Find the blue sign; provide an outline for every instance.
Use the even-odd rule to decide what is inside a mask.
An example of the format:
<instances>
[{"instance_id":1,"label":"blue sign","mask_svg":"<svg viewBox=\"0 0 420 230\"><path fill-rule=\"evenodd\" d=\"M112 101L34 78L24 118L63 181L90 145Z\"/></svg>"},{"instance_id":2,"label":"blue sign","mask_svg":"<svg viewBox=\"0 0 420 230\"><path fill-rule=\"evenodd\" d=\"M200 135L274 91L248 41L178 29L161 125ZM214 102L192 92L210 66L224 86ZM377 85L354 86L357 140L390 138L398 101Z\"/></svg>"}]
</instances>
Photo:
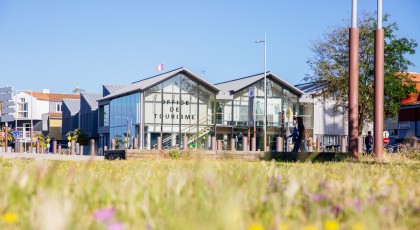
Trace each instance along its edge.
<instances>
[{"instance_id":1,"label":"blue sign","mask_svg":"<svg viewBox=\"0 0 420 230\"><path fill-rule=\"evenodd\" d=\"M17 136L20 136L20 132L18 131L13 131L13 133L12 134L15 139Z\"/></svg>"}]
</instances>

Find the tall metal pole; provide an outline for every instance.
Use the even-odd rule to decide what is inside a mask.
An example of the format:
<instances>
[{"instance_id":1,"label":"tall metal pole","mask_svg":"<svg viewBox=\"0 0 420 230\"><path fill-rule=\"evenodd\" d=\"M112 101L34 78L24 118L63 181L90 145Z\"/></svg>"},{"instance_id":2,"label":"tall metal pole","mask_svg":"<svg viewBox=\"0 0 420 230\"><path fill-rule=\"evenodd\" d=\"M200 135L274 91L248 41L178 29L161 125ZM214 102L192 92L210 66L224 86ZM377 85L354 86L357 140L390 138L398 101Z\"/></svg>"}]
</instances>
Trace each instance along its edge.
<instances>
[{"instance_id":1,"label":"tall metal pole","mask_svg":"<svg viewBox=\"0 0 420 230\"><path fill-rule=\"evenodd\" d=\"M383 154L383 139L382 139L384 124L384 31L382 28L382 0L378 0L377 21L377 28L375 32L375 61L374 66L375 70L374 85L374 151L376 158L381 158Z\"/></svg>"},{"instance_id":2,"label":"tall metal pole","mask_svg":"<svg viewBox=\"0 0 420 230\"><path fill-rule=\"evenodd\" d=\"M267 45L266 33L264 36L264 120L263 118L264 126L263 125L264 133L264 152L268 151L267 150L267 93L266 86L267 88L266 75L266 43Z\"/></svg>"},{"instance_id":3,"label":"tall metal pole","mask_svg":"<svg viewBox=\"0 0 420 230\"><path fill-rule=\"evenodd\" d=\"M349 119L348 129L349 139L349 151L354 158L358 158L358 108L359 102L358 93L359 71L359 31L357 27L357 0L352 0L352 24L349 30L349 91L348 95L349 105L348 115Z\"/></svg>"}]
</instances>

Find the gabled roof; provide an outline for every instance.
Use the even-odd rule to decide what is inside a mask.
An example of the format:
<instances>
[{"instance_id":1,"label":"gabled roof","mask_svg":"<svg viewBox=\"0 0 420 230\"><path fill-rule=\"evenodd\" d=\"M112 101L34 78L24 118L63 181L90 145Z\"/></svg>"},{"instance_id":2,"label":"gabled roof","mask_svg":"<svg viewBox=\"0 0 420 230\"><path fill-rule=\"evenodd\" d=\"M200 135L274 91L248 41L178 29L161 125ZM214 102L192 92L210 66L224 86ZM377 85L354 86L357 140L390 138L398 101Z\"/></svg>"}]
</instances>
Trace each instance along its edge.
<instances>
[{"instance_id":1,"label":"gabled roof","mask_svg":"<svg viewBox=\"0 0 420 230\"><path fill-rule=\"evenodd\" d=\"M322 86L319 85L314 82L307 82L309 83L305 83L296 85L294 86L299 89L305 93L306 94L314 94L318 92L322 89Z\"/></svg>"},{"instance_id":2,"label":"gabled roof","mask_svg":"<svg viewBox=\"0 0 420 230\"><path fill-rule=\"evenodd\" d=\"M61 119L62 117L62 112L51 112L49 113L48 114L49 118L57 119Z\"/></svg>"},{"instance_id":3,"label":"gabled roof","mask_svg":"<svg viewBox=\"0 0 420 230\"><path fill-rule=\"evenodd\" d=\"M72 116L77 114L80 110L80 99L63 99L63 105L64 105L69 109L70 113Z\"/></svg>"},{"instance_id":4,"label":"gabled roof","mask_svg":"<svg viewBox=\"0 0 420 230\"><path fill-rule=\"evenodd\" d=\"M221 91L217 97L219 99L231 99L231 96L227 96L237 92L254 84L254 83L264 79L264 73L260 73L260 74L253 75L237 79L224 82L216 84L215 85L221 89ZM296 94L301 95L305 93L292 85L289 84L270 72L267 72L266 77L281 85L282 85L288 89Z\"/></svg>"},{"instance_id":5,"label":"gabled roof","mask_svg":"<svg viewBox=\"0 0 420 230\"><path fill-rule=\"evenodd\" d=\"M89 105L89 107L93 110L97 109L98 107L98 103L97 101L102 98L102 96L101 94L87 93L82 93L81 95L86 101Z\"/></svg>"},{"instance_id":6,"label":"gabled roof","mask_svg":"<svg viewBox=\"0 0 420 230\"><path fill-rule=\"evenodd\" d=\"M39 100L52 101L61 101L64 99L80 99L80 94L70 94L52 93L45 93L35 92L25 91L26 94L31 95L35 98Z\"/></svg>"},{"instance_id":7,"label":"gabled roof","mask_svg":"<svg viewBox=\"0 0 420 230\"><path fill-rule=\"evenodd\" d=\"M148 89L178 74L183 73L187 75L193 79L201 83L214 92L218 92L220 90L212 84L206 81L200 77L194 74L190 71L183 67L177 69L148 78L135 82L130 85L112 93L99 101L113 98L135 92L143 91Z\"/></svg>"},{"instance_id":8,"label":"gabled roof","mask_svg":"<svg viewBox=\"0 0 420 230\"><path fill-rule=\"evenodd\" d=\"M108 96L108 95L121 89L127 87L127 85L103 85L103 95L102 95L103 97ZM107 92L104 91L106 90Z\"/></svg>"}]
</instances>

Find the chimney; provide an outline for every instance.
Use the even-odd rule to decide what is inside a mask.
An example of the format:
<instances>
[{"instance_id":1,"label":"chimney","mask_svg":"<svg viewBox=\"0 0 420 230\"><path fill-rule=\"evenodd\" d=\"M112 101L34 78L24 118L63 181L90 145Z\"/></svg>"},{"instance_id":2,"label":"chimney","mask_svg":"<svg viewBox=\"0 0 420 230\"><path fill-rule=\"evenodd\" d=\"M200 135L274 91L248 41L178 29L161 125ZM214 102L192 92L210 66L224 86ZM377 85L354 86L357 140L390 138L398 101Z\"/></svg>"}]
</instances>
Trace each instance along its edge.
<instances>
[{"instance_id":1,"label":"chimney","mask_svg":"<svg viewBox=\"0 0 420 230\"><path fill-rule=\"evenodd\" d=\"M42 89L42 93L50 93L50 90L48 89Z\"/></svg>"}]
</instances>

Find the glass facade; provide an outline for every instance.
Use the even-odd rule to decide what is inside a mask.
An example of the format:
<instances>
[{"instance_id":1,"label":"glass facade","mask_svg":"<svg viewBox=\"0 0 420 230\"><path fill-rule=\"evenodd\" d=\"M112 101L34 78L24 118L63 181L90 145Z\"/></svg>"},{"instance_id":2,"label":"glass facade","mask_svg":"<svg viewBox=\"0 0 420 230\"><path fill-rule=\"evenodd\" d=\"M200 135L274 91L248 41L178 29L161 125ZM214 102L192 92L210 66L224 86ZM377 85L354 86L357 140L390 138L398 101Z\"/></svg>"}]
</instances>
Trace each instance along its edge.
<instances>
[{"instance_id":1,"label":"glass facade","mask_svg":"<svg viewBox=\"0 0 420 230\"><path fill-rule=\"evenodd\" d=\"M244 134L248 133L248 127L250 127L251 136L254 136L254 126L257 139L257 149L263 145L263 138L259 138L263 134L264 114L264 80L261 79L248 87L237 92L233 96L233 100L222 100L215 102L216 124L222 125L217 131L217 139L229 140L231 138L235 138ZM298 95L289 90L282 85L267 77L267 123L268 145L272 146L275 140L278 135L284 135L293 128L292 117L287 118L286 111L290 110L294 116L300 114L299 108ZM250 91L253 91L254 97L250 98ZM226 129L225 126L233 126L233 129ZM228 142L225 149L230 149ZM255 123L249 123L250 120Z\"/></svg>"},{"instance_id":2,"label":"glass facade","mask_svg":"<svg viewBox=\"0 0 420 230\"><path fill-rule=\"evenodd\" d=\"M216 140L223 140L223 149L231 149L230 140L249 132L251 127L251 135L257 137L257 149L262 149L263 141L262 135L263 131L264 109L264 80L262 79L234 94L232 99L224 99L218 100L211 86L204 84L199 80L181 72L166 80L143 91L111 99L109 104L101 105L99 109L100 123L99 127L109 127L109 141L115 139L117 149L130 148L136 137L140 146L145 149L157 149L157 140L161 135L163 148L182 148L186 137L189 148L198 148L209 149L211 145L211 136L216 136ZM304 111L304 107L299 106L298 95L287 87L267 77L267 123L268 145L272 144L276 136L285 134L293 128L292 117L288 118L287 113L297 115ZM250 90L252 90L254 97L250 98ZM249 124L250 115L254 123ZM236 143L236 148L239 149L240 144Z\"/></svg>"},{"instance_id":3,"label":"glass facade","mask_svg":"<svg viewBox=\"0 0 420 230\"><path fill-rule=\"evenodd\" d=\"M164 147L177 147L181 146L183 137L188 136L190 145L196 145L202 142L210 132L208 127L213 124L213 119L211 111L211 101L214 101L214 94L201 85L184 74L179 74L155 86L144 92L145 116L145 145L149 148L155 148L157 144L157 138L162 132L163 144Z\"/></svg>"},{"instance_id":4,"label":"glass facade","mask_svg":"<svg viewBox=\"0 0 420 230\"><path fill-rule=\"evenodd\" d=\"M110 138L115 139L116 143L116 149L123 149L131 146L133 138L138 138L138 132L136 132L136 127L140 122L140 93L134 93L129 95L116 98L110 101L109 108L109 118ZM106 119L105 106L104 107L104 114L103 112L104 119L100 119L105 123Z\"/></svg>"}]
</instances>

